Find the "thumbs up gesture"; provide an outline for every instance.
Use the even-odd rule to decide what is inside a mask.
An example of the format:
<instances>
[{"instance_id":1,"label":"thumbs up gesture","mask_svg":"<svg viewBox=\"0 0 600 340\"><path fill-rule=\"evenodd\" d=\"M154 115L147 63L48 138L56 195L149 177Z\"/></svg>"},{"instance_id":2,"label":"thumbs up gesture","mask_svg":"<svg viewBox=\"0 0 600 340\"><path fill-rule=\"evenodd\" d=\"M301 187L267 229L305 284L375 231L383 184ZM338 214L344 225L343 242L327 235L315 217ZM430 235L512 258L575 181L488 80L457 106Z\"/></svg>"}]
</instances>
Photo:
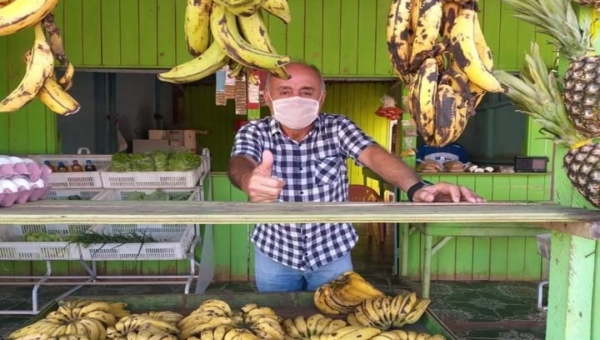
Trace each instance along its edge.
<instances>
[{"instance_id":1,"label":"thumbs up gesture","mask_svg":"<svg viewBox=\"0 0 600 340\"><path fill-rule=\"evenodd\" d=\"M262 156L262 161L253 171L248 183L248 194L251 202L275 202L277 199L285 184L285 182L279 179L272 177L273 157L272 153L268 150L264 150Z\"/></svg>"}]
</instances>

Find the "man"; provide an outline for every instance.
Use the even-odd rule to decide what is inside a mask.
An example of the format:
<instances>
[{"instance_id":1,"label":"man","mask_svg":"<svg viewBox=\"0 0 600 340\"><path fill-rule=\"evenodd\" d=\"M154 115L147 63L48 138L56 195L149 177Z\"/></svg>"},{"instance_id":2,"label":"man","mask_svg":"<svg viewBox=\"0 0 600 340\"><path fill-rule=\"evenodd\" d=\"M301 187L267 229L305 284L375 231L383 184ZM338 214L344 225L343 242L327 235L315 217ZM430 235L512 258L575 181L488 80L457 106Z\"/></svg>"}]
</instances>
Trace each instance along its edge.
<instances>
[{"instance_id":1,"label":"man","mask_svg":"<svg viewBox=\"0 0 600 340\"><path fill-rule=\"evenodd\" d=\"M349 119L340 115L319 114L326 95L323 79L318 69L302 63L291 63L285 67L291 76L288 81L269 76L265 86L265 99L273 116L245 124L237 133L231 155L229 175L233 184L248 194L251 202L287 202L348 201L348 184L345 158L350 157L360 165L367 166L387 181L406 191L414 202L454 201L483 202L481 198L467 188L445 183L429 185L421 181L414 170L382 148ZM349 223L298 224L279 225L257 225L251 237L255 247L255 272L257 289L262 292L313 290L352 268L350 253L358 238L356 231Z\"/></svg>"}]
</instances>

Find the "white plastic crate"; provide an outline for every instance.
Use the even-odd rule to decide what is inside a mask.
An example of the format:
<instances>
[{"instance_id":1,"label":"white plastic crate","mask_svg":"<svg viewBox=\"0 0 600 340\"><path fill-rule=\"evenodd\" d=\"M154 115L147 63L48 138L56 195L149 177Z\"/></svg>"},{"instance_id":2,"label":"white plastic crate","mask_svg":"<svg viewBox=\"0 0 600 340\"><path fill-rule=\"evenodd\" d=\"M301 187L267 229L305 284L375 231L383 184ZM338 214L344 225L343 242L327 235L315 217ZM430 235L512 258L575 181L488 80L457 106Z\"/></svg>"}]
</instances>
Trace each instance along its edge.
<instances>
[{"instance_id":1,"label":"white plastic crate","mask_svg":"<svg viewBox=\"0 0 600 340\"><path fill-rule=\"evenodd\" d=\"M39 164L42 164L46 161L50 161L56 168L59 161L62 162L70 169L73 161L77 160L82 167L85 167L85 163L88 159L93 163L97 171L89 172L53 172L49 177L49 182L53 188L102 188L101 170L106 169L110 166L111 155L95 155L89 154L89 149L83 148L79 148L78 154L70 155L30 155L30 157Z\"/></svg>"},{"instance_id":2,"label":"white plastic crate","mask_svg":"<svg viewBox=\"0 0 600 340\"><path fill-rule=\"evenodd\" d=\"M195 170L187 171L164 171L142 172L114 172L110 171L110 167L103 169L100 173L103 187L113 189L148 188L192 188L196 186L199 180L205 177L210 172L210 157L208 149L203 149L201 166Z\"/></svg>"},{"instance_id":3,"label":"white plastic crate","mask_svg":"<svg viewBox=\"0 0 600 340\"><path fill-rule=\"evenodd\" d=\"M111 234L136 232L151 236L159 242L137 243L117 243L91 244L87 246L81 245L80 249L83 260L90 260L102 261L111 260L153 260L176 259L185 259L188 251L195 237L195 229L194 225L102 225L93 227L92 231L103 234Z\"/></svg>"},{"instance_id":4,"label":"white plastic crate","mask_svg":"<svg viewBox=\"0 0 600 340\"><path fill-rule=\"evenodd\" d=\"M91 200L103 192L102 188L98 189L89 188L91 189L57 189L51 188L46 195L46 200L68 200L70 196L78 196L82 198L82 200Z\"/></svg>"},{"instance_id":5,"label":"white plastic crate","mask_svg":"<svg viewBox=\"0 0 600 340\"><path fill-rule=\"evenodd\" d=\"M30 232L42 232L52 234L66 235L84 232L90 229L92 225L0 225L0 256L0 260L70 260L81 259L80 247L76 244L67 242L32 242L22 241L22 237Z\"/></svg>"},{"instance_id":6,"label":"white plastic crate","mask_svg":"<svg viewBox=\"0 0 600 340\"><path fill-rule=\"evenodd\" d=\"M141 192L148 195L152 193L159 189L109 189L103 190L100 194L94 197L93 200L99 200L116 201L127 200L128 197L137 192ZM168 194L190 193L190 197L186 201L203 201L203 191L201 187L193 189L160 189L161 190Z\"/></svg>"}]
</instances>

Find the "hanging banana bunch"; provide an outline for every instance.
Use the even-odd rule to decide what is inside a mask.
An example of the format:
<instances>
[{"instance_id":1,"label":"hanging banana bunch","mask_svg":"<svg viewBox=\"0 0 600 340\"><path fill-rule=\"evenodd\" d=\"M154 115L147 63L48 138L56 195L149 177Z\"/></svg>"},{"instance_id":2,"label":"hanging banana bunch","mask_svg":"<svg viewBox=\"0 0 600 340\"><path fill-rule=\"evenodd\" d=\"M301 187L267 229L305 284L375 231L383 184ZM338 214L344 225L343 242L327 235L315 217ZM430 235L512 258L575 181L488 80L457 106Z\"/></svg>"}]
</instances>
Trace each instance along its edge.
<instances>
[{"instance_id":1,"label":"hanging banana bunch","mask_svg":"<svg viewBox=\"0 0 600 340\"><path fill-rule=\"evenodd\" d=\"M474 113L486 92L501 93L506 91L493 74L493 56L480 27L476 0L393 0L389 12L387 26L387 37L388 53L394 72L408 88L408 110L416 122L419 133L427 145L441 147L456 141L465 130L468 120Z\"/></svg>"},{"instance_id":2,"label":"hanging banana bunch","mask_svg":"<svg viewBox=\"0 0 600 340\"><path fill-rule=\"evenodd\" d=\"M256 69L265 70L277 77L283 79L289 78L284 66L291 61L288 56L278 54L272 44L262 17L262 9L287 23L291 20L290 10L287 0L187 0L184 28L185 37L188 51L194 58L158 75L161 81L180 84L198 81L214 73L228 64L230 69L230 77L239 77L246 74L245 70Z\"/></svg>"},{"instance_id":3,"label":"hanging banana bunch","mask_svg":"<svg viewBox=\"0 0 600 340\"><path fill-rule=\"evenodd\" d=\"M32 28L34 32L34 40L32 48L25 52L23 59L26 64L25 73L19 85L0 102L0 112L12 112L17 111L36 98L42 102L50 111L62 115L70 115L79 111L81 105L67 92L72 86L75 69L66 56L60 30L55 24L52 12L58 4L58 0L0 0L0 36L10 35L28 28ZM55 73L55 60L65 69L64 74L58 80Z\"/></svg>"}]
</instances>

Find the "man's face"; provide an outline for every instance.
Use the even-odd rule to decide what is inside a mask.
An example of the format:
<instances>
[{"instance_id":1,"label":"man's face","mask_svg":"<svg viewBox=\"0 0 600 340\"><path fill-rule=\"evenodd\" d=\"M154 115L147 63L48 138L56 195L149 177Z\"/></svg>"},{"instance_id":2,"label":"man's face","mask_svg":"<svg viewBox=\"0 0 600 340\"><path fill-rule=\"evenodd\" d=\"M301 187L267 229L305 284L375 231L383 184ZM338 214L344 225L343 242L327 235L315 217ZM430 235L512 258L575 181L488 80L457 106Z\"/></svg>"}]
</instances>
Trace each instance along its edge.
<instances>
[{"instance_id":1,"label":"man's face","mask_svg":"<svg viewBox=\"0 0 600 340\"><path fill-rule=\"evenodd\" d=\"M306 98L317 100L319 100L322 105L325 95L321 86L321 81L319 75L312 69L304 65L299 65L293 64L286 67L287 72L290 74L291 78L287 80L283 80L275 77L270 78L269 91L269 96L265 96L265 100L272 113L272 101L296 96Z\"/></svg>"}]
</instances>

